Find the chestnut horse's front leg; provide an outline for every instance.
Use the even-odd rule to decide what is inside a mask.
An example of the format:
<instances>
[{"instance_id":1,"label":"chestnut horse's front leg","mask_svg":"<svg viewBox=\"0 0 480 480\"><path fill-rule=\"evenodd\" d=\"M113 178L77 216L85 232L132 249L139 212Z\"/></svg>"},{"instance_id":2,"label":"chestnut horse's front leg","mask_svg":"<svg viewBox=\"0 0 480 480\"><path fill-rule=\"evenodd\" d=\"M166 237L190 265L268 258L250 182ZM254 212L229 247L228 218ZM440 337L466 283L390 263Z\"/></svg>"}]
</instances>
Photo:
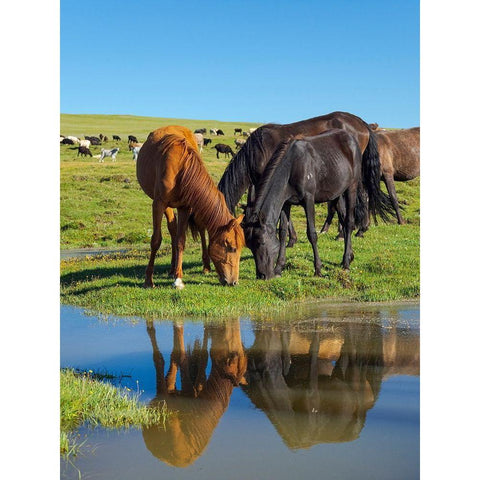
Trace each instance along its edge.
<instances>
[{"instance_id":1,"label":"chestnut horse's front leg","mask_svg":"<svg viewBox=\"0 0 480 480\"><path fill-rule=\"evenodd\" d=\"M153 279L154 263L156 254L161 244L162 240L161 226L162 218L166 208L166 205L159 199L154 199L152 203L152 209L153 231L151 238L151 249L149 262L146 270L144 286L146 288L151 288L154 286Z\"/></svg>"},{"instance_id":2,"label":"chestnut horse's front leg","mask_svg":"<svg viewBox=\"0 0 480 480\"><path fill-rule=\"evenodd\" d=\"M191 208L178 208L178 222L176 243L177 253L176 263L175 270L175 280L173 286L178 289L183 289L185 285L184 284L182 279L183 275L182 267L183 259L183 253L185 245L186 233L188 225L188 220L191 213Z\"/></svg>"},{"instance_id":3,"label":"chestnut horse's front leg","mask_svg":"<svg viewBox=\"0 0 480 480\"><path fill-rule=\"evenodd\" d=\"M174 278L177 261L177 255L178 255L176 239L177 235L177 219L174 212L173 208L166 208L165 212L165 216L167 220L167 225L170 235L171 239L172 251L171 266L169 274L170 277Z\"/></svg>"}]
</instances>

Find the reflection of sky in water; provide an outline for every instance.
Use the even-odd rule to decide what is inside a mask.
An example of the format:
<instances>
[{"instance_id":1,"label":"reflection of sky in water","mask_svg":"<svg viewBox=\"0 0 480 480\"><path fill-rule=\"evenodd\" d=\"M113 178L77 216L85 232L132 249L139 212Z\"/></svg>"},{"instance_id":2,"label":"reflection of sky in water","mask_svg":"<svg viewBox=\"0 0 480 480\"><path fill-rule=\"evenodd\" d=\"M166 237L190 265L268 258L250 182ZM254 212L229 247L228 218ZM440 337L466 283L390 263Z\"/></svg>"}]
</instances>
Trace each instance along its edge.
<instances>
[{"instance_id":1,"label":"reflection of sky in water","mask_svg":"<svg viewBox=\"0 0 480 480\"><path fill-rule=\"evenodd\" d=\"M201 479L289 478L360 479L414 479L419 477L419 377L397 374L383 378L380 393L373 407L367 411L367 419L357 440L341 443L320 443L304 449L290 450L265 412L255 406L242 388L234 388L227 408L217 425L204 452L189 468L174 468L160 461L147 450L141 431L131 430L123 432L94 429L87 432L88 444L98 446L95 454L79 457L76 463L85 477L108 479L150 478ZM61 316L61 366L119 374L132 375L131 379L123 378L122 385L136 388L136 379L144 393L141 400L148 402L154 397L156 392L152 345L147 334L145 321L139 318L135 324L119 318L106 321L84 315L81 309L62 305ZM391 328L394 316L397 325L407 325L406 329L418 332L418 305L399 308L379 308L377 319L383 334ZM173 322L155 322L156 339L168 369L172 347ZM242 343L247 350L255 341L254 328L269 328L242 318L241 323ZM191 346L196 338L203 340L203 323L184 322L185 347ZM64 478L74 478L77 474L72 468L64 471ZM207 375L211 372L211 360L209 356ZM317 315L326 321L331 315Z\"/></svg>"}]
</instances>

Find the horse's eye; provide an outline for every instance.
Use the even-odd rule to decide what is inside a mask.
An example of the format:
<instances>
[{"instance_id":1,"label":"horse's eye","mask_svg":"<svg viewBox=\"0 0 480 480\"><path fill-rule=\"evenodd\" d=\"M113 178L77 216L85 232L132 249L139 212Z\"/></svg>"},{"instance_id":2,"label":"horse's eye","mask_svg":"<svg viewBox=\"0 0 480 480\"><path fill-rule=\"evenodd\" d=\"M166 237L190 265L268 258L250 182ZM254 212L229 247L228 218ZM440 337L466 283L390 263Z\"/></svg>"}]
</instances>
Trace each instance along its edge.
<instances>
[{"instance_id":1,"label":"horse's eye","mask_svg":"<svg viewBox=\"0 0 480 480\"><path fill-rule=\"evenodd\" d=\"M227 246L227 252L231 253L235 253L236 252L236 248L235 247Z\"/></svg>"}]
</instances>

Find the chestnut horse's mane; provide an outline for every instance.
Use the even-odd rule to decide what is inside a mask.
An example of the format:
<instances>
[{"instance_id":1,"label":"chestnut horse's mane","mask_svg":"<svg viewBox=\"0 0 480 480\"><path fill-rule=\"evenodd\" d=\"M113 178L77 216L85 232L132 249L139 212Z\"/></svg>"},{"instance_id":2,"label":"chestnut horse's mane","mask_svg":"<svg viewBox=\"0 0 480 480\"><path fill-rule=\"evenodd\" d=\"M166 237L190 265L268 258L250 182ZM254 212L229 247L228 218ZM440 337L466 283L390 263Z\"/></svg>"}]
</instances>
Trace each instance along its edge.
<instances>
[{"instance_id":1,"label":"chestnut horse's mane","mask_svg":"<svg viewBox=\"0 0 480 480\"><path fill-rule=\"evenodd\" d=\"M198 152L188 144L186 138L175 134L167 134L158 142L158 148L167 156L169 151L174 145L182 146L183 150L180 158L176 159L181 166L179 174L176 180L176 187L178 190L181 201L192 208L195 219L201 223L209 231L209 236L213 236L229 223L232 217L226 205L223 194L219 191L208 173Z\"/></svg>"}]
</instances>

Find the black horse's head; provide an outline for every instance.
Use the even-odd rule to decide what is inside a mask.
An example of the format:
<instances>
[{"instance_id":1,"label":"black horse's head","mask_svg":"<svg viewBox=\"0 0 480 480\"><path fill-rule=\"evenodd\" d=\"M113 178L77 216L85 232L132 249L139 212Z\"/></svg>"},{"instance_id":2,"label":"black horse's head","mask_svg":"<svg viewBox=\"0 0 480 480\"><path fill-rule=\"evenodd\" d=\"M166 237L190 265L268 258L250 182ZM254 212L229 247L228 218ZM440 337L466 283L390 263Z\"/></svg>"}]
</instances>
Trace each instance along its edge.
<instances>
[{"instance_id":1,"label":"black horse's head","mask_svg":"<svg viewBox=\"0 0 480 480\"><path fill-rule=\"evenodd\" d=\"M252 251L256 266L256 275L258 279L266 280L275 277L274 270L279 251L280 244L276 234L276 228L274 224L267 224L263 215L250 212L248 208L242 225L244 232L247 247Z\"/></svg>"}]
</instances>

